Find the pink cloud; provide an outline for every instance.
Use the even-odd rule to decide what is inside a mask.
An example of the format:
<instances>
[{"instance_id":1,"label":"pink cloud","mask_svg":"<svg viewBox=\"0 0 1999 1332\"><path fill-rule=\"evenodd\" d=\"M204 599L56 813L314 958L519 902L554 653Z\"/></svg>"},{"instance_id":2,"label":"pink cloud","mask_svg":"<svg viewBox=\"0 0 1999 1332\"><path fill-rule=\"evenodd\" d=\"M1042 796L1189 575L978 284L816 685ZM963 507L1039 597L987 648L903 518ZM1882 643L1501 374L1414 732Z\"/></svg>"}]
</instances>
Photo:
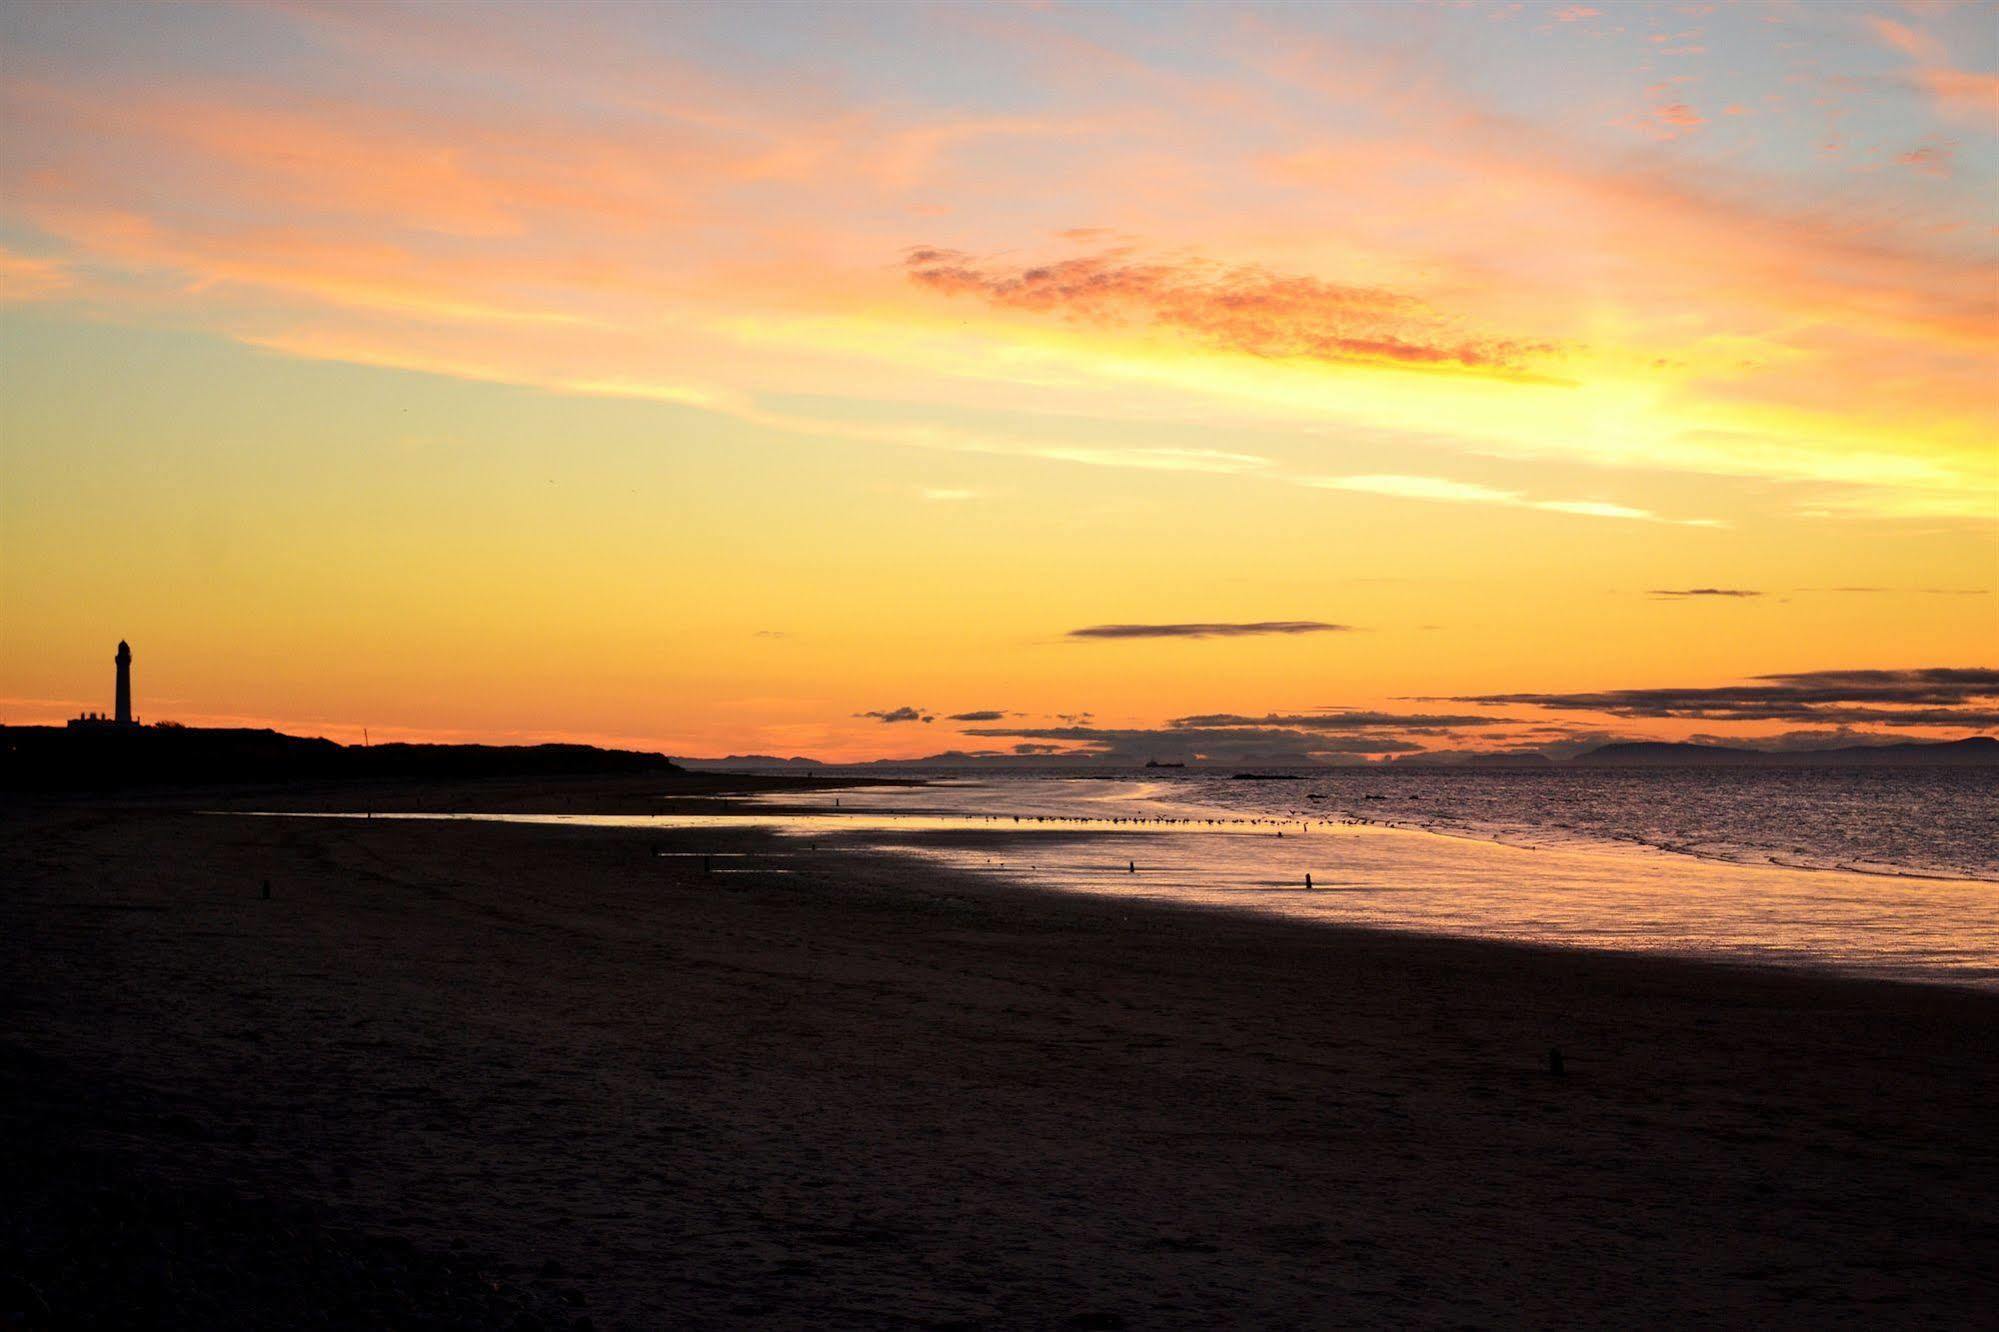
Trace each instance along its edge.
<instances>
[{"instance_id":1,"label":"pink cloud","mask_svg":"<svg viewBox=\"0 0 1999 1332\"><path fill-rule=\"evenodd\" d=\"M1943 144L1931 144L1922 146L1898 156L1896 162L1913 168L1922 173L1939 177L1950 176L1955 152L1951 146Z\"/></svg>"},{"instance_id":2,"label":"pink cloud","mask_svg":"<svg viewBox=\"0 0 1999 1332\"><path fill-rule=\"evenodd\" d=\"M34 301L52 298L64 293L73 286L73 280L66 265L59 260L23 254L0 245L0 303Z\"/></svg>"},{"instance_id":3,"label":"pink cloud","mask_svg":"<svg viewBox=\"0 0 1999 1332\"><path fill-rule=\"evenodd\" d=\"M1628 118L1618 123L1636 127L1648 137L1662 141L1672 141L1709 122L1686 102L1676 98L1657 102L1640 115ZM1663 86L1646 90L1655 94L1665 92Z\"/></svg>"},{"instance_id":4,"label":"pink cloud","mask_svg":"<svg viewBox=\"0 0 1999 1332\"><path fill-rule=\"evenodd\" d=\"M1943 110L1950 114L1981 119L1990 124L1999 114L1999 76L1948 68L1932 68L1919 71L1915 76L1919 85L1929 92Z\"/></svg>"},{"instance_id":5,"label":"pink cloud","mask_svg":"<svg viewBox=\"0 0 1999 1332\"><path fill-rule=\"evenodd\" d=\"M1939 63L1944 59L1941 45L1934 39L1907 25L1881 15L1863 15L1863 20L1876 38L1883 44L1912 58L1931 63Z\"/></svg>"},{"instance_id":6,"label":"pink cloud","mask_svg":"<svg viewBox=\"0 0 1999 1332\"><path fill-rule=\"evenodd\" d=\"M1195 259L1144 260L1123 249L1031 266L982 262L956 251L920 247L907 256L910 278L921 285L951 295L972 295L998 306L1099 323L1139 323L1176 330L1212 347L1268 358L1521 371L1532 357L1552 351L1548 344L1472 337L1411 296L1374 288L1342 285L1307 276Z\"/></svg>"},{"instance_id":7,"label":"pink cloud","mask_svg":"<svg viewBox=\"0 0 1999 1332\"><path fill-rule=\"evenodd\" d=\"M1884 45L1908 57L1917 66L1908 76L1935 101L1939 110L1952 117L1984 120L1990 126L1999 115L1999 75L1954 68L1943 44L1934 37L1908 25L1877 15L1866 15L1865 22L1875 37Z\"/></svg>"}]
</instances>

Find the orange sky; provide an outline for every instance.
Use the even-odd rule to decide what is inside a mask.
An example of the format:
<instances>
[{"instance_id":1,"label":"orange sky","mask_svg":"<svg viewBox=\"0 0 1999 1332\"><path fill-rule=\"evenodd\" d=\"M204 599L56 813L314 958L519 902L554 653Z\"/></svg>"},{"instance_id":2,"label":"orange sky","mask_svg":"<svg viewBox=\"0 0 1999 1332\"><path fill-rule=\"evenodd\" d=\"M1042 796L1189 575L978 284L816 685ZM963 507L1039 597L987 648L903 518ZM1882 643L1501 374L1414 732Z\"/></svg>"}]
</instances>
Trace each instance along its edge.
<instances>
[{"instance_id":1,"label":"orange sky","mask_svg":"<svg viewBox=\"0 0 1999 1332\"><path fill-rule=\"evenodd\" d=\"M697 754L758 752L856 758L1029 748L1341 759L1629 736L1958 735L1994 730L1984 678L1822 674L1978 668L1999 640L1998 332L1999 12L1992 5L1643 5L698 7L14 6L0 18L0 594L0 711L17 723L106 706L111 648L133 641L142 715L350 736L602 740ZM1764 695L1610 695L1742 685Z\"/></svg>"}]
</instances>

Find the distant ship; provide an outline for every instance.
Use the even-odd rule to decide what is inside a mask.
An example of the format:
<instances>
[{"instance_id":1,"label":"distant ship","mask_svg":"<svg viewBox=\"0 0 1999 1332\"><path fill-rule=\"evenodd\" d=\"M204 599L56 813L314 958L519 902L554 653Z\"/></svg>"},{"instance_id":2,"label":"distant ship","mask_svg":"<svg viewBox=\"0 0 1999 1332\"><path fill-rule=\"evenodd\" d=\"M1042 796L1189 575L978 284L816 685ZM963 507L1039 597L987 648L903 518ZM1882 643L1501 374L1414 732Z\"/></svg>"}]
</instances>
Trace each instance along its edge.
<instances>
[{"instance_id":1,"label":"distant ship","mask_svg":"<svg viewBox=\"0 0 1999 1332\"><path fill-rule=\"evenodd\" d=\"M1156 768L1179 769L1188 766L1183 762L1162 762L1156 759L1150 759L1144 766L1148 768Z\"/></svg>"}]
</instances>

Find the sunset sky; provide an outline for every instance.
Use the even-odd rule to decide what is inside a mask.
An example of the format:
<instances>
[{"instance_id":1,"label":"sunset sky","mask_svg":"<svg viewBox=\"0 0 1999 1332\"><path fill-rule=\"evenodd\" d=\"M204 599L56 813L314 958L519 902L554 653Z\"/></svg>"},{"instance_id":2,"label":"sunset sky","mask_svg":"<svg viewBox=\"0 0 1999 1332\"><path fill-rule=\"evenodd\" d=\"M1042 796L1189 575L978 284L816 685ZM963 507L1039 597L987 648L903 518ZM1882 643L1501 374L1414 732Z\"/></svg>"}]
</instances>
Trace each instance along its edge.
<instances>
[{"instance_id":1,"label":"sunset sky","mask_svg":"<svg viewBox=\"0 0 1999 1332\"><path fill-rule=\"evenodd\" d=\"M1353 758L1647 736L1948 738L1998 730L1999 552L1999 8L1989 4L747 5L334 5L271 3L0 6L0 722L47 722L109 705L115 643L131 640L140 715L359 739L587 740L698 755L916 756L948 750Z\"/></svg>"}]
</instances>

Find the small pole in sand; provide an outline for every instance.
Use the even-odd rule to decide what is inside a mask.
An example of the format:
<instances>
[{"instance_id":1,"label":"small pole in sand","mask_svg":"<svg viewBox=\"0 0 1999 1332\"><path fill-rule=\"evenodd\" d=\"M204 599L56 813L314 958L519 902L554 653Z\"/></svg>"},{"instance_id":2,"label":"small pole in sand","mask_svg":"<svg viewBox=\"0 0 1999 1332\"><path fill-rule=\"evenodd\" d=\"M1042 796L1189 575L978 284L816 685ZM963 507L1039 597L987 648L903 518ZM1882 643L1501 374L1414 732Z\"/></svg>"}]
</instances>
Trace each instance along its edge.
<instances>
[{"instance_id":1,"label":"small pole in sand","mask_svg":"<svg viewBox=\"0 0 1999 1332\"><path fill-rule=\"evenodd\" d=\"M703 865L704 873L713 873L712 860L712 856L704 853L703 860Z\"/></svg>"},{"instance_id":2,"label":"small pole in sand","mask_svg":"<svg viewBox=\"0 0 1999 1332\"><path fill-rule=\"evenodd\" d=\"M270 900L272 895L270 882L268 878L264 878L261 884L261 900Z\"/></svg>"},{"instance_id":3,"label":"small pole in sand","mask_svg":"<svg viewBox=\"0 0 1999 1332\"><path fill-rule=\"evenodd\" d=\"M1305 886L1308 890L1314 888L1313 878L1310 872L1307 872L1305 876Z\"/></svg>"},{"instance_id":4,"label":"small pole in sand","mask_svg":"<svg viewBox=\"0 0 1999 1332\"><path fill-rule=\"evenodd\" d=\"M1128 864L1128 873L1135 874L1135 861L1130 861Z\"/></svg>"},{"instance_id":5,"label":"small pole in sand","mask_svg":"<svg viewBox=\"0 0 1999 1332\"><path fill-rule=\"evenodd\" d=\"M1554 1076L1562 1076L1565 1072L1565 1061L1562 1051L1557 1047L1551 1047L1548 1052L1548 1069L1550 1074Z\"/></svg>"}]
</instances>

